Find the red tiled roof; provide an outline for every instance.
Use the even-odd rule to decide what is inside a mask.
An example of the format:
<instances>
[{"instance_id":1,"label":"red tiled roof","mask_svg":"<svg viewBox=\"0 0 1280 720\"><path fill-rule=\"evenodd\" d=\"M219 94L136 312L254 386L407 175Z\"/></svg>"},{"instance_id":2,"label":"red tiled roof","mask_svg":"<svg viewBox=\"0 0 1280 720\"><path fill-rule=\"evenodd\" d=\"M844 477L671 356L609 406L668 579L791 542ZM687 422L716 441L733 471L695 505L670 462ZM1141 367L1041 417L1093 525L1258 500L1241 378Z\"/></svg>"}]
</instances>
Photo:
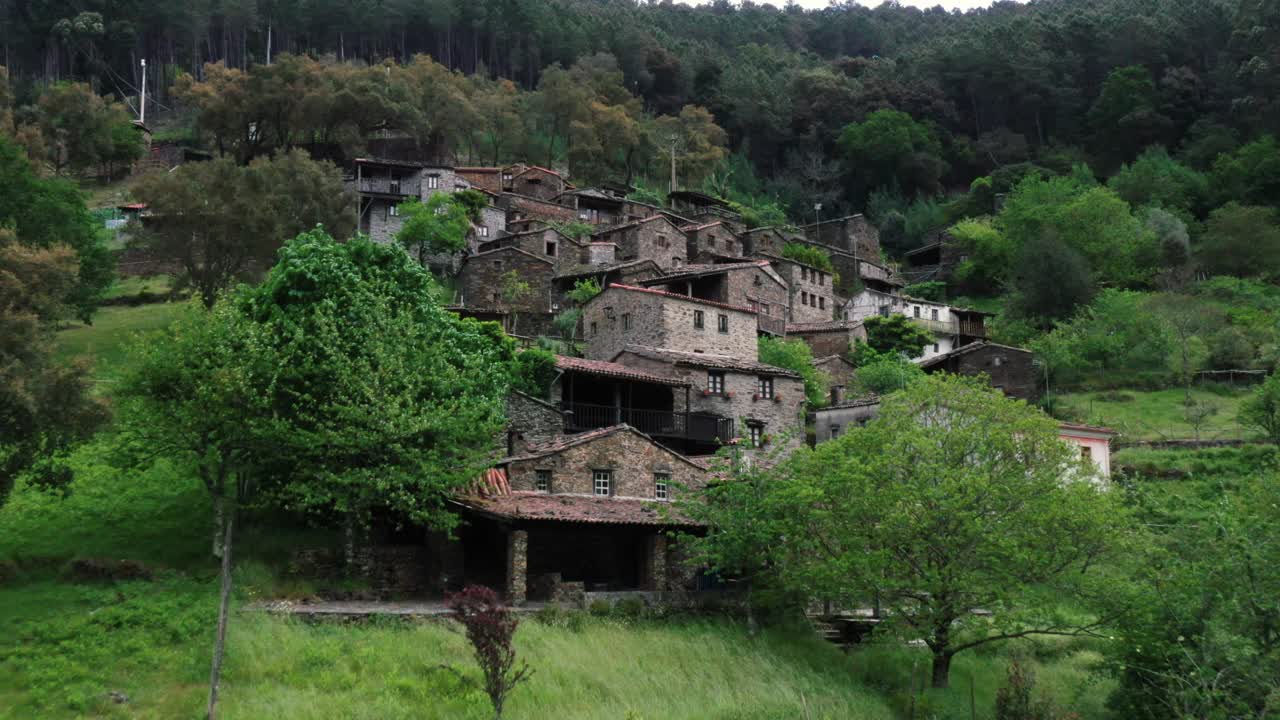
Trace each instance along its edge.
<instances>
[{"instance_id":1,"label":"red tiled roof","mask_svg":"<svg viewBox=\"0 0 1280 720\"><path fill-rule=\"evenodd\" d=\"M562 356L557 356L556 365L561 370L581 372L587 374L646 382L681 387L690 385L686 381L629 367L619 363Z\"/></svg>"},{"instance_id":2,"label":"red tiled roof","mask_svg":"<svg viewBox=\"0 0 1280 720\"><path fill-rule=\"evenodd\" d=\"M641 357L662 361L715 369L721 369L794 378L801 378L798 374L789 370L755 361L742 359L732 356L706 353L688 352L629 344L618 354L631 353Z\"/></svg>"},{"instance_id":3,"label":"red tiled roof","mask_svg":"<svg viewBox=\"0 0 1280 720\"><path fill-rule=\"evenodd\" d=\"M499 517L517 520L547 520L565 522L604 524L701 527L701 524L684 517L667 504L649 500L571 495L562 495L522 491L516 491L500 496L471 496L456 498L454 502L477 511Z\"/></svg>"},{"instance_id":4,"label":"red tiled roof","mask_svg":"<svg viewBox=\"0 0 1280 720\"><path fill-rule=\"evenodd\" d=\"M682 226L681 229L686 232L695 232L717 225L722 225L723 221L718 220L700 224L691 224L686 226Z\"/></svg>"},{"instance_id":5,"label":"red tiled roof","mask_svg":"<svg viewBox=\"0 0 1280 720\"><path fill-rule=\"evenodd\" d=\"M119 209L128 210L142 210L147 208L149 206L145 203L139 203L134 203L126 204L118 206Z\"/></svg>"},{"instance_id":6,"label":"red tiled roof","mask_svg":"<svg viewBox=\"0 0 1280 720\"><path fill-rule=\"evenodd\" d=\"M825 332L830 331L849 330L862 325L862 321L839 320L816 323L788 323L785 327L787 333Z\"/></svg>"},{"instance_id":7,"label":"red tiled roof","mask_svg":"<svg viewBox=\"0 0 1280 720\"><path fill-rule=\"evenodd\" d=\"M609 289L615 289L659 295L696 303L747 313L754 315L758 312L749 308L727 304L655 289L613 283L609 285ZM600 293L593 301L604 294Z\"/></svg>"}]
</instances>

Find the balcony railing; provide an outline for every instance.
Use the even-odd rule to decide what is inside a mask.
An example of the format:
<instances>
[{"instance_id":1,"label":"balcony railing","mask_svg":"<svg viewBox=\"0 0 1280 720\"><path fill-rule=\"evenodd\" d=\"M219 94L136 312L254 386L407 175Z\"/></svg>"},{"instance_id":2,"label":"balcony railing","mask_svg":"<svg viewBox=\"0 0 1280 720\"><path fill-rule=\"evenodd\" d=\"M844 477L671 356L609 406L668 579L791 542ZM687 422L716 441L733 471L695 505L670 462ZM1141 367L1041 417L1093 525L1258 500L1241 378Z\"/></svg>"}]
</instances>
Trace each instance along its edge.
<instances>
[{"instance_id":1,"label":"balcony railing","mask_svg":"<svg viewBox=\"0 0 1280 720\"><path fill-rule=\"evenodd\" d=\"M758 314L758 331L777 336L781 336L785 334L785 322L784 318L771 316L762 314Z\"/></svg>"},{"instance_id":2,"label":"balcony railing","mask_svg":"<svg viewBox=\"0 0 1280 720\"><path fill-rule=\"evenodd\" d=\"M625 408L581 403L565 404L567 429L574 431L590 430L625 423L653 437L666 438L678 438L708 442L728 442L735 437L733 420L708 414L645 409Z\"/></svg>"},{"instance_id":3,"label":"balcony railing","mask_svg":"<svg viewBox=\"0 0 1280 720\"><path fill-rule=\"evenodd\" d=\"M421 182L417 180L402 179L396 180L385 178L360 178L359 183L359 192L366 193L406 196L420 196Z\"/></svg>"},{"instance_id":4,"label":"balcony railing","mask_svg":"<svg viewBox=\"0 0 1280 720\"><path fill-rule=\"evenodd\" d=\"M912 321L927 330L936 334L982 338L987 337L987 332L983 323L970 321L944 321L912 317Z\"/></svg>"}]
</instances>

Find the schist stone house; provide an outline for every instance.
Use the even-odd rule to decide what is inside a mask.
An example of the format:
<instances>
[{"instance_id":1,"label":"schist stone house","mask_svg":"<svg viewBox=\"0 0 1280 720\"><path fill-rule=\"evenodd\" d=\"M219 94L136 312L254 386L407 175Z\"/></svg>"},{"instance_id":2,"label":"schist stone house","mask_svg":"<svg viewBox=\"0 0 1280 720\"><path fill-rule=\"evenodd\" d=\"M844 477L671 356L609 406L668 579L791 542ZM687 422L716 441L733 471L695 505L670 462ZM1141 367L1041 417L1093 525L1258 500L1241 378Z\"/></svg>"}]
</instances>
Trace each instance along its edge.
<instances>
[{"instance_id":1,"label":"schist stone house","mask_svg":"<svg viewBox=\"0 0 1280 720\"><path fill-rule=\"evenodd\" d=\"M945 304L867 288L850 298L844 308L844 319L861 321L874 316L887 317L892 314L904 315L934 334L935 343L926 346L918 361L926 361L973 342L983 340L988 336L984 320L990 313L969 309L949 306Z\"/></svg>"},{"instance_id":2,"label":"schist stone house","mask_svg":"<svg viewBox=\"0 0 1280 720\"><path fill-rule=\"evenodd\" d=\"M602 229L592 236L593 242L607 242L616 246L616 260L623 261L641 259L653 259L664 271L686 264L688 251L685 233L668 216L659 214L647 218Z\"/></svg>"},{"instance_id":3,"label":"schist stone house","mask_svg":"<svg viewBox=\"0 0 1280 720\"><path fill-rule=\"evenodd\" d=\"M780 336L784 334L786 317L789 312L790 293L786 281L776 272L767 260L734 263L686 265L662 276L638 283L643 286L657 288L673 293L747 308L756 311L759 332Z\"/></svg>"},{"instance_id":4,"label":"schist stone house","mask_svg":"<svg viewBox=\"0 0 1280 720\"><path fill-rule=\"evenodd\" d=\"M918 364L927 373L945 372L960 375L987 375L992 386L1003 391L1008 396L1033 402L1038 396L1035 370L1032 351L980 340L946 353L934 356Z\"/></svg>"},{"instance_id":5,"label":"schist stone house","mask_svg":"<svg viewBox=\"0 0 1280 720\"><path fill-rule=\"evenodd\" d=\"M867 338L866 330L861 321L841 320L831 320L826 322L806 323L791 323L786 326L786 337L800 339L810 346L814 357L827 357L835 355L847 355L851 350L853 344L860 341L865 342Z\"/></svg>"}]
</instances>

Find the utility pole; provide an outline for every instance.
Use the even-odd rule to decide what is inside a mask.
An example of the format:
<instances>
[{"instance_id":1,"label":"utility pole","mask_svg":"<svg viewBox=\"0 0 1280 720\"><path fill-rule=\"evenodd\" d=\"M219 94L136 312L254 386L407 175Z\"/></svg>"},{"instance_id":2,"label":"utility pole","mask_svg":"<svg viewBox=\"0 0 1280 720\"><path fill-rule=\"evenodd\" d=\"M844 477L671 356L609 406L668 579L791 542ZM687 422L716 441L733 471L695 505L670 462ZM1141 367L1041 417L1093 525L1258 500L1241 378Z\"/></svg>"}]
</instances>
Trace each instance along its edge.
<instances>
[{"instance_id":1,"label":"utility pole","mask_svg":"<svg viewBox=\"0 0 1280 720\"><path fill-rule=\"evenodd\" d=\"M141 91L139 113L139 123L145 126L146 92L147 81L146 64L146 58L140 60L142 78L141 85Z\"/></svg>"},{"instance_id":2,"label":"utility pole","mask_svg":"<svg viewBox=\"0 0 1280 720\"><path fill-rule=\"evenodd\" d=\"M822 208L822 203L814 203L815 217L815 232L818 232L817 227L820 223L820 211Z\"/></svg>"},{"instance_id":3,"label":"utility pole","mask_svg":"<svg viewBox=\"0 0 1280 720\"><path fill-rule=\"evenodd\" d=\"M669 192L674 192L676 188L676 150L677 136L673 134L669 136L670 146L671 173L670 180L670 187Z\"/></svg>"}]
</instances>

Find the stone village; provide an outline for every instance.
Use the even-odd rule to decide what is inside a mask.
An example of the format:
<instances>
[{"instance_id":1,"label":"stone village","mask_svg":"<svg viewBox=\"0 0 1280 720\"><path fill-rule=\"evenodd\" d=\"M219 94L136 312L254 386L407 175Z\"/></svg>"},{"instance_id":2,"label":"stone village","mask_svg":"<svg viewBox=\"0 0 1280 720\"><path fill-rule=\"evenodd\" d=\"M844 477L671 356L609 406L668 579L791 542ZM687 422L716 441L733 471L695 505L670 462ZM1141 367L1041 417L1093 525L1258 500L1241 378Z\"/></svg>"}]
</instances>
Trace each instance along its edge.
<instances>
[{"instance_id":1,"label":"stone village","mask_svg":"<svg viewBox=\"0 0 1280 720\"><path fill-rule=\"evenodd\" d=\"M719 588L723 581L684 564L672 531L698 532L701 528L669 506L676 493L705 484L715 452L730 443L745 457L783 454L807 441L824 442L875 417L879 400L851 393L856 369L847 357L853 343L866 339L866 318L902 314L932 334L934 341L915 362L925 371L985 376L1008 396L1030 401L1038 394L1031 351L989 342L984 313L904 295L904 272L916 277L945 274L944 253L919 253L903 271L883 261L877 230L860 215L823 220L798 228L748 228L727 203L698 191L672 190L665 207L628 199L626 186L575 187L560 172L539 166L455 167L381 157L355 159L347 181L358 198L359 230L378 242L395 242L402 202L465 190L480 191L489 202L475 217L464 254L427 258L431 268L457 280L452 309L464 316L495 321L524 344L552 333L557 314L573 305L570 294L581 280L594 280L602 291L581 306L571 354L556 355L556 378L546 398L512 392L498 460L473 489L454 498L465 522L454 539L434 536L379 571L415 591L436 594L476 581L503 591L511 604L549 600L577 606L623 593L680 594ZM832 379L829 405L808 408L803 382L796 372L759 362L759 336L802 340L811 348L815 365ZM1064 423L1059 434L1108 476L1111 431ZM829 257L835 273L784 256L788 243L814 248ZM516 298L501 289L513 277L523 289Z\"/></svg>"}]
</instances>

